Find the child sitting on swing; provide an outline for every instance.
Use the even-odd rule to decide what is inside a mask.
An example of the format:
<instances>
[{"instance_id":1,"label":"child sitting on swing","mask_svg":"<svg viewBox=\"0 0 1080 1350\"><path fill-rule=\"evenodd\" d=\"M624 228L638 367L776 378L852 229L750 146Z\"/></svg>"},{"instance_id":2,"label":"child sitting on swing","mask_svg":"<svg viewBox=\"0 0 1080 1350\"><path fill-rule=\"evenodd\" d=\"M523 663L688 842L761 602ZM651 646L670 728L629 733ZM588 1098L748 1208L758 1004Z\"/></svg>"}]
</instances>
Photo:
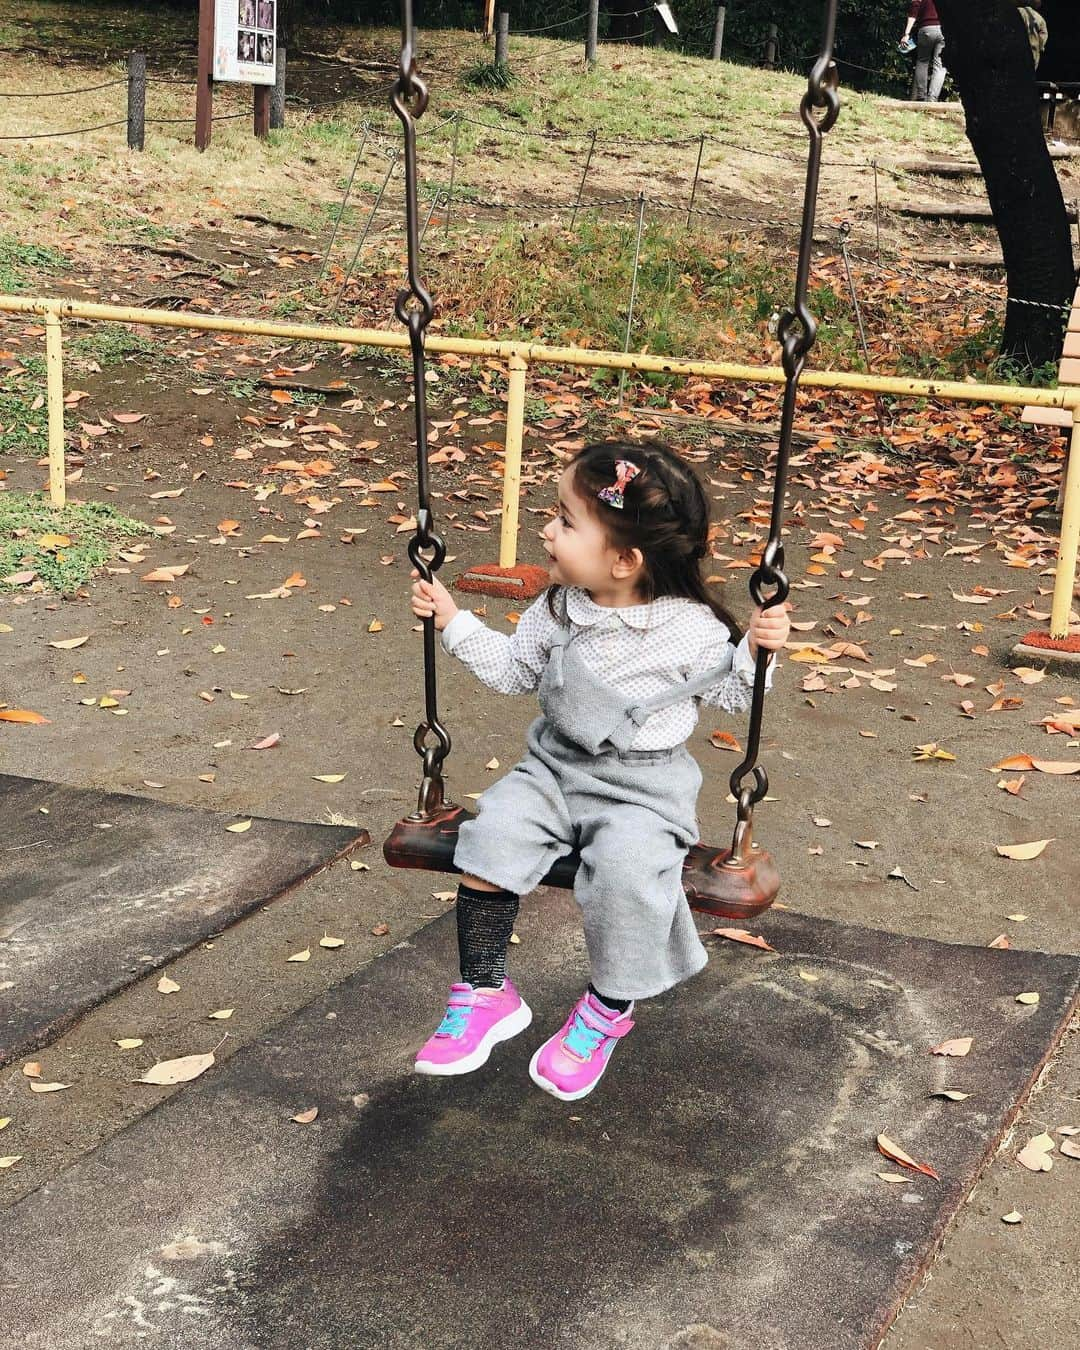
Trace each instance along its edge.
<instances>
[{"instance_id":1,"label":"child sitting on swing","mask_svg":"<svg viewBox=\"0 0 1080 1350\"><path fill-rule=\"evenodd\" d=\"M542 714L528 729L526 757L479 798L477 817L462 824L453 861L463 874L456 905L461 980L452 985L445 1016L414 1062L417 1073L447 1075L471 1072L486 1062L494 1046L527 1028L533 1014L506 974L506 955L521 895L535 888L558 858L576 847L581 853L574 893L582 911L592 980L563 1025L532 1056L529 1075L539 1087L565 1101L581 1099L597 1085L616 1045L633 1027L634 1001L655 996L698 972L708 961L680 882L685 854L698 838L696 802L703 775L685 743L696 724L699 702L737 713L750 705L757 650L777 651L789 636L789 621L782 606L756 611L741 642L734 621L709 594L700 570L708 549L709 505L696 475L677 455L659 444L607 443L588 445L568 463L559 481L558 513L542 532L553 584L522 616L512 637L487 628L471 611L461 610L439 580L413 582L412 610L420 618L432 616L445 648L487 686L503 694L537 691Z\"/></svg>"}]
</instances>

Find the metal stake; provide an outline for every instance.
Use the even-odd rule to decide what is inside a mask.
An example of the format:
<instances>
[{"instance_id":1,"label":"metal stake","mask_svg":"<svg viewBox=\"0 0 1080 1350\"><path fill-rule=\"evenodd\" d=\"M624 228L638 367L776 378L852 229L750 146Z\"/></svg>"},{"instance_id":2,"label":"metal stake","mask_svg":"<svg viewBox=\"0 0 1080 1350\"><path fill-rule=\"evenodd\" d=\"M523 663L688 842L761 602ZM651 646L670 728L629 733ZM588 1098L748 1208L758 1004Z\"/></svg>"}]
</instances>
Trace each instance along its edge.
<instances>
[{"instance_id":1,"label":"metal stake","mask_svg":"<svg viewBox=\"0 0 1080 1350\"><path fill-rule=\"evenodd\" d=\"M846 275L848 287L857 323L859 338L867 373L871 373L872 368L861 311L857 296L847 248L847 241L851 232L851 222L845 221L839 225L839 239ZM879 430L879 434L884 436L885 429L884 409L880 394L875 393L874 398Z\"/></svg>"},{"instance_id":2,"label":"metal stake","mask_svg":"<svg viewBox=\"0 0 1080 1350\"><path fill-rule=\"evenodd\" d=\"M444 233L448 236L450 229L452 201L456 171L461 123L460 114L455 114L450 177L449 187L446 197L446 220Z\"/></svg>"},{"instance_id":3,"label":"metal stake","mask_svg":"<svg viewBox=\"0 0 1080 1350\"><path fill-rule=\"evenodd\" d=\"M576 217L581 204L583 194L592 158L597 136L595 128L590 135L590 142L583 173L571 219L570 226L572 231L576 222Z\"/></svg>"},{"instance_id":4,"label":"metal stake","mask_svg":"<svg viewBox=\"0 0 1080 1350\"><path fill-rule=\"evenodd\" d=\"M696 164L687 215L687 229L691 226L693 212L700 172L705 142L705 133L700 134Z\"/></svg>"},{"instance_id":5,"label":"metal stake","mask_svg":"<svg viewBox=\"0 0 1080 1350\"><path fill-rule=\"evenodd\" d=\"M639 271L640 253L643 233L646 199L643 191L638 194L638 215L631 288L623 350L624 354L628 353L634 312ZM622 408L627 374L624 368L620 373L618 396L618 407Z\"/></svg>"},{"instance_id":6,"label":"metal stake","mask_svg":"<svg viewBox=\"0 0 1080 1350\"><path fill-rule=\"evenodd\" d=\"M376 200L368 217L345 275L337 297L331 310L331 314L335 314L344 294L346 288L365 242L397 163L398 153L395 149L387 152L390 157L390 163L385 177L377 195Z\"/></svg>"},{"instance_id":7,"label":"metal stake","mask_svg":"<svg viewBox=\"0 0 1080 1350\"><path fill-rule=\"evenodd\" d=\"M322 279L326 271L329 259L331 255L341 221L352 190L353 182L369 136L369 128L366 122L363 126L363 133L357 154L337 216L334 220L330 239L321 264L318 280Z\"/></svg>"}]
</instances>

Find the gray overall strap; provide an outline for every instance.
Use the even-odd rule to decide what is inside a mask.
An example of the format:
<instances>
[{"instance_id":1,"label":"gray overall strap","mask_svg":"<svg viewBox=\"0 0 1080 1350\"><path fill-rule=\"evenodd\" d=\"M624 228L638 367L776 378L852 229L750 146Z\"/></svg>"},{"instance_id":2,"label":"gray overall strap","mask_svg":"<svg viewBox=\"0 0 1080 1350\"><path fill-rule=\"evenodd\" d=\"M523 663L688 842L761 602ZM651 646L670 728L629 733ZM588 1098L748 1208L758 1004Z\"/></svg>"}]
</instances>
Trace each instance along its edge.
<instances>
[{"instance_id":1,"label":"gray overall strap","mask_svg":"<svg viewBox=\"0 0 1080 1350\"><path fill-rule=\"evenodd\" d=\"M713 670L642 700L629 711L634 721L638 721L638 714L643 714L647 717L659 711L693 697L698 697L717 685L722 680L733 673L734 669L733 665L724 670Z\"/></svg>"}]
</instances>

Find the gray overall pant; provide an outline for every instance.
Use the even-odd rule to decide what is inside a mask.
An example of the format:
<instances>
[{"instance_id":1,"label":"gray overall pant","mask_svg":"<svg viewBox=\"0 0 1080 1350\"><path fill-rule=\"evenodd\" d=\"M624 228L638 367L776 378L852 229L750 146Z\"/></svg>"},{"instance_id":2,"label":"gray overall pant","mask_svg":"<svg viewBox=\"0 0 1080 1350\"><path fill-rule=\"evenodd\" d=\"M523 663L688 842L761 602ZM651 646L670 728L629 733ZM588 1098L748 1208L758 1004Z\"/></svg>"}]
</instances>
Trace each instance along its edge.
<instances>
[{"instance_id":1,"label":"gray overall pant","mask_svg":"<svg viewBox=\"0 0 1080 1350\"><path fill-rule=\"evenodd\" d=\"M582 911L592 982L601 993L620 1000L652 997L698 972L708 961L680 882L686 849L698 839L696 804L702 772L684 744L656 752L629 749L638 731L652 713L712 688L720 677L713 672L634 705L589 670L565 627L557 636L538 690L542 715L528 729L526 757L479 798L477 818L462 825L453 860L462 871L521 895L534 889L557 859L575 847L581 852L574 893Z\"/></svg>"}]
</instances>

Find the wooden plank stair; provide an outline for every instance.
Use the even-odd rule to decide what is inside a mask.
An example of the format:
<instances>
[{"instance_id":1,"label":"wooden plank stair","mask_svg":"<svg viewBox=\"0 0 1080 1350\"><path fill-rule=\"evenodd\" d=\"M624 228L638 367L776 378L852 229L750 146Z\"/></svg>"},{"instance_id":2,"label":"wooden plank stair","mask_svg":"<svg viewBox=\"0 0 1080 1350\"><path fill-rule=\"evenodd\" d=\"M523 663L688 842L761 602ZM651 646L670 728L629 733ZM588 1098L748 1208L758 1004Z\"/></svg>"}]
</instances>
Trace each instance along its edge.
<instances>
[{"instance_id":1,"label":"wooden plank stair","mask_svg":"<svg viewBox=\"0 0 1080 1350\"><path fill-rule=\"evenodd\" d=\"M1058 378L1059 385L1080 386L1080 287L1074 297L1068 324ZM1026 406L1022 411L1021 421L1028 424L1068 428L1072 427L1073 417L1070 409L1045 408Z\"/></svg>"}]
</instances>

